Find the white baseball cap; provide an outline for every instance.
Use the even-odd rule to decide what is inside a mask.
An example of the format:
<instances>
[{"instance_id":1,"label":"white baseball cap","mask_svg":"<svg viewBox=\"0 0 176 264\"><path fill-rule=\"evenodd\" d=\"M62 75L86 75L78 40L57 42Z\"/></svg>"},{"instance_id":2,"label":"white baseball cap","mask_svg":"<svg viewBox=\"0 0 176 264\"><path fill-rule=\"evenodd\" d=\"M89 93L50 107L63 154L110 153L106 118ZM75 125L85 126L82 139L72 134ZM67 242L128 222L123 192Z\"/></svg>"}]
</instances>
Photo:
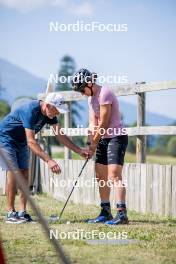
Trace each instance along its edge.
<instances>
[{"instance_id":1,"label":"white baseball cap","mask_svg":"<svg viewBox=\"0 0 176 264\"><path fill-rule=\"evenodd\" d=\"M48 93L48 94L45 99L44 102L45 102L55 107L56 107L56 108L59 112L63 114L69 112L68 107L68 106L65 102L65 100L63 96L61 94L57 93Z\"/></svg>"}]
</instances>

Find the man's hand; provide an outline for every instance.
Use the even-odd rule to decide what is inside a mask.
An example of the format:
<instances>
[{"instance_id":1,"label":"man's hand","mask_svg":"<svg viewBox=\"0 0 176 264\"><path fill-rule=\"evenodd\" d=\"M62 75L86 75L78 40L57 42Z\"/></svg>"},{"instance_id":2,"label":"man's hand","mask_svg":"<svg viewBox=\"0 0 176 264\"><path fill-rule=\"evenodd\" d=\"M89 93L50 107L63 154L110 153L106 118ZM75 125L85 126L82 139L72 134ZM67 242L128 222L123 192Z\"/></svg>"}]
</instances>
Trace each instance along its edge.
<instances>
[{"instance_id":1,"label":"man's hand","mask_svg":"<svg viewBox=\"0 0 176 264\"><path fill-rule=\"evenodd\" d=\"M49 159L47 163L52 172L56 174L60 174L61 172L61 170L59 166L56 161L55 161L51 159L50 160Z\"/></svg>"},{"instance_id":2,"label":"man's hand","mask_svg":"<svg viewBox=\"0 0 176 264\"><path fill-rule=\"evenodd\" d=\"M90 154L88 150L83 148L79 150L78 154L84 158L87 159L90 157Z\"/></svg>"}]
</instances>

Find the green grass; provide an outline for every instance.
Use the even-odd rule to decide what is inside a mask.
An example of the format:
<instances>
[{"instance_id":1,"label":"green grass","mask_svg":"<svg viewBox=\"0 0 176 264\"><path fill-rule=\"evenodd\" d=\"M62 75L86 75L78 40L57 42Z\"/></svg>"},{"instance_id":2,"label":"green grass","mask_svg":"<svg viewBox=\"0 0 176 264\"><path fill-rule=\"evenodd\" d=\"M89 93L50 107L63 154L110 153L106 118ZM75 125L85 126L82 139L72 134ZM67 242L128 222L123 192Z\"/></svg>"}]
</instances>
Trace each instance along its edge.
<instances>
[{"instance_id":1,"label":"green grass","mask_svg":"<svg viewBox=\"0 0 176 264\"><path fill-rule=\"evenodd\" d=\"M176 165L176 158L169 156L163 156L151 155L147 155L147 163L165 164L171 164ZM125 158L125 162L128 163L135 163L136 161L136 155L128 152L126 152ZM53 158L58 159L64 159L64 153L62 152L58 153L55 153L53 154ZM75 160L81 159L79 155L73 152L72 155L72 159L77 159Z\"/></svg>"},{"instance_id":2,"label":"green grass","mask_svg":"<svg viewBox=\"0 0 176 264\"><path fill-rule=\"evenodd\" d=\"M51 156L53 156L53 158L58 159L64 159L64 152L57 152L59 153L55 153ZM76 154L78 153L72 152L72 159L77 160L83 159L80 157L80 155Z\"/></svg>"},{"instance_id":3,"label":"green grass","mask_svg":"<svg viewBox=\"0 0 176 264\"><path fill-rule=\"evenodd\" d=\"M148 163L163 164L171 164L176 165L176 158L169 156L160 156L148 154L146 158L146 162ZM135 163L136 161L136 155L128 152L126 152L125 158L125 162L130 163Z\"/></svg>"},{"instance_id":4,"label":"green grass","mask_svg":"<svg viewBox=\"0 0 176 264\"><path fill-rule=\"evenodd\" d=\"M176 263L176 219L167 219L152 215L143 215L133 212L129 212L130 225L111 227L104 226L103 224L97 224L93 225L84 223L81 221L87 218L96 216L98 212L99 208L95 206L85 205L76 205L70 202L65 211L61 224L50 224L50 229L56 229L60 232L70 232L79 229L86 231L98 230L100 232L121 232L127 232L129 238L137 239L139 242L135 244L125 245L88 245L85 240L62 240L61 242L66 252L71 258L73 263L86 264L103 264L107 263L114 264L121 263L125 264L129 263L140 264L167 264ZM5 197L1 197L0 202L0 211L1 215L0 222L0 226L4 249L9 263L27 264L32 263L42 264L47 263L58 263L55 253L50 243L46 239L43 231L39 223L35 224L9 225L5 224L3 215L5 206ZM59 213L63 205L64 204L44 195L34 196L35 201L40 207L44 215L48 216L54 213ZM72 222L70 225L64 224L68 219Z\"/></svg>"}]
</instances>

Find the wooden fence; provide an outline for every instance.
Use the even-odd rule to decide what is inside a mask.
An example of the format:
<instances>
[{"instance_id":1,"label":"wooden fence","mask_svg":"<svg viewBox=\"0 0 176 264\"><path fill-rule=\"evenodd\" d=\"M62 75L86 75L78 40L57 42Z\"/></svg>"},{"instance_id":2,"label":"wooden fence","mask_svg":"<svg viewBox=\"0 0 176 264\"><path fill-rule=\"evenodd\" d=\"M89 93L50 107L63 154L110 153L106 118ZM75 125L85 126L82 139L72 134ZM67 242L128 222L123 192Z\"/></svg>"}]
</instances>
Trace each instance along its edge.
<instances>
[{"instance_id":1,"label":"wooden fence","mask_svg":"<svg viewBox=\"0 0 176 264\"><path fill-rule=\"evenodd\" d=\"M132 164L125 164L123 170L123 178L127 188L127 205L128 209L143 213L152 213L164 216L169 216L176 217L176 165L141 164L130 163ZM41 182L42 191L47 193L60 201L65 201L72 187L74 182L77 178L82 166L83 166L84 160L58 160L62 170L61 175L57 176L52 174L45 163L42 161L40 162ZM98 189L98 185L95 178L94 161L89 161L71 197L71 201L78 204L93 204L97 205L100 203ZM0 195L5 194L6 171L0 170L1 181L0 182ZM111 190L111 197L112 207L115 207L115 202L114 187Z\"/></svg>"},{"instance_id":2,"label":"wooden fence","mask_svg":"<svg viewBox=\"0 0 176 264\"><path fill-rule=\"evenodd\" d=\"M146 96L147 92L157 91L171 89L176 89L176 81L165 81L167 82L144 83L145 82L125 85L120 85L111 87L112 91L118 96L137 95L137 126L135 127L126 128L128 136L137 136L136 147L136 164L124 164L123 177L127 185L127 204L129 209L144 213L150 212L164 216L176 216L176 166L169 165L145 164L146 160L146 137L149 135L176 135L176 126L146 126L145 122L146 106ZM42 161L41 166L42 184L44 191L53 195L60 200L65 200L71 187L66 186L59 188L51 181L56 178L52 176ZM80 187L75 190L72 200L76 203L84 203L99 204L99 196L97 183L95 181L92 187ZM82 166L82 161L71 160L71 154L67 148L65 150L65 160L59 160L63 171L61 177L57 178L61 180L64 179L75 179ZM72 101L86 100L87 98L78 93L68 91L70 92L61 92L64 96L70 108ZM94 166L94 162L90 161L83 174L82 178L90 180L95 177ZM71 118L70 113L65 115L65 128L68 129L71 123ZM42 130L42 137L55 136L49 130ZM79 129L72 129L66 134L69 136L77 136ZM80 129L79 135L86 136L88 131ZM114 189L112 189L111 196L112 203L115 204ZM38 96L41 99L45 97L45 93Z\"/></svg>"},{"instance_id":3,"label":"wooden fence","mask_svg":"<svg viewBox=\"0 0 176 264\"><path fill-rule=\"evenodd\" d=\"M169 216L176 217L176 165L140 164L125 164L123 170L123 178L127 188L127 205L128 209L143 213L153 213L162 216ZM79 160L58 160L62 170L61 175L57 176L49 172L47 165L43 162L41 162L42 185L43 191L49 194L60 201L65 201L85 161ZM98 205L100 202L99 198L98 185L95 178L94 161L89 161L71 197L71 201L78 204L93 204ZM112 207L115 207L115 194L113 186L111 189L111 197Z\"/></svg>"}]
</instances>

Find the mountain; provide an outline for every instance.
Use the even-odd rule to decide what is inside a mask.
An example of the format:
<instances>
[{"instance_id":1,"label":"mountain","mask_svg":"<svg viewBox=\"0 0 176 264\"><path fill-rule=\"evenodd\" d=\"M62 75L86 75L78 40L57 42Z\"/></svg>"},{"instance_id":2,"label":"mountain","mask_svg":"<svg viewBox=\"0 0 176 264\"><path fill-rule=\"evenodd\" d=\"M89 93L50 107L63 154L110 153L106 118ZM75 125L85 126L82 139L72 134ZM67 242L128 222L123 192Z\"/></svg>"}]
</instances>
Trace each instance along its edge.
<instances>
[{"instance_id":1,"label":"mountain","mask_svg":"<svg viewBox=\"0 0 176 264\"><path fill-rule=\"evenodd\" d=\"M0 59L0 78L1 86L5 88L5 90L0 97L3 98L11 104L17 98L23 96L28 96L37 97L37 94L40 93L45 92L46 88L47 81L32 74L18 66L11 63L1 58ZM120 108L123 115L125 124L130 125L136 121L136 106L122 101L120 99ZM171 118L167 117L155 113L147 112L146 115L146 123L150 125L169 125L175 121ZM88 109L86 101L82 101L78 103L82 106L81 116L83 117L81 119L77 119L77 123L80 125L87 126L88 122Z\"/></svg>"},{"instance_id":2,"label":"mountain","mask_svg":"<svg viewBox=\"0 0 176 264\"><path fill-rule=\"evenodd\" d=\"M4 90L2 93L1 97L6 100L11 104L17 97L24 96L28 96L37 97L37 94L45 91L46 89L46 80L43 79L33 75L20 67L13 64L1 58L0 59L0 83Z\"/></svg>"},{"instance_id":3,"label":"mountain","mask_svg":"<svg viewBox=\"0 0 176 264\"><path fill-rule=\"evenodd\" d=\"M120 110L122 114L124 123L127 125L130 125L136 122L137 114L137 109L135 105L124 102L121 100L119 100ZM146 111L146 123L147 125L156 126L164 126L172 124L175 120L171 118L158 114ZM84 112L82 115L82 120L78 119L77 122L81 127L81 125L86 126L88 123L88 119L86 118L85 120L85 116L88 116L88 106L86 101L84 101L80 102L81 105L84 110Z\"/></svg>"},{"instance_id":4,"label":"mountain","mask_svg":"<svg viewBox=\"0 0 176 264\"><path fill-rule=\"evenodd\" d=\"M135 121L136 123L137 115L137 108L135 105L124 102L120 100L119 99L121 112L122 113L125 125L126 124L133 124ZM158 114L147 111L146 112L146 124L153 126L160 126L169 125L173 123L174 121L174 119L167 117L163 115Z\"/></svg>"}]
</instances>

